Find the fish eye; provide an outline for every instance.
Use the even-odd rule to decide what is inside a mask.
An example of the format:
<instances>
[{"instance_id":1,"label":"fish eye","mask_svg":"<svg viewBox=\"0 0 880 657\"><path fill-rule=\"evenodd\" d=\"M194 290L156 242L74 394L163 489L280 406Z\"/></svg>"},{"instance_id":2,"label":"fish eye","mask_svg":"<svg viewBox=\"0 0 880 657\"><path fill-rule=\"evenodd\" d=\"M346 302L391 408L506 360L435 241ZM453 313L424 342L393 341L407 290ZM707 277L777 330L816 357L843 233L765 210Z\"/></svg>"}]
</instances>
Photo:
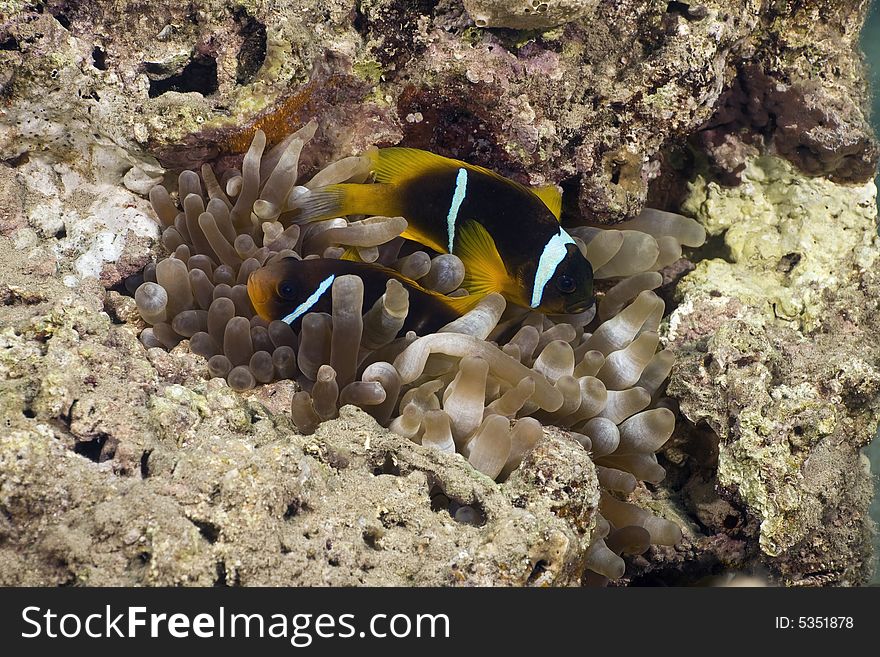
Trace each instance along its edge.
<instances>
[{"instance_id":1,"label":"fish eye","mask_svg":"<svg viewBox=\"0 0 880 657\"><path fill-rule=\"evenodd\" d=\"M576 283L574 279L570 276L562 274L557 281L557 286L558 290L564 294L569 294L573 293L576 289Z\"/></svg>"},{"instance_id":2,"label":"fish eye","mask_svg":"<svg viewBox=\"0 0 880 657\"><path fill-rule=\"evenodd\" d=\"M277 289L278 294L283 298L290 300L294 298L296 293L296 289L292 282L288 280L285 280L278 284Z\"/></svg>"}]
</instances>

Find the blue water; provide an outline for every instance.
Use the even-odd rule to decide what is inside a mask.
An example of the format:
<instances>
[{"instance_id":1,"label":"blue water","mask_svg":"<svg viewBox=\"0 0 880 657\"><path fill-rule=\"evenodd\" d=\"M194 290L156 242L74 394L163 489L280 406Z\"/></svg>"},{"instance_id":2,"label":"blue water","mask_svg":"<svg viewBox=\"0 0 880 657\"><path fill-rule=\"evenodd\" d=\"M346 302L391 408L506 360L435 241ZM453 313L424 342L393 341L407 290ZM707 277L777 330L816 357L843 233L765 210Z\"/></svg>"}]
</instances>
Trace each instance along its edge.
<instances>
[{"instance_id":1,"label":"blue water","mask_svg":"<svg viewBox=\"0 0 880 657\"><path fill-rule=\"evenodd\" d=\"M874 2L871 8L871 12L862 34L861 43L870 67L870 80L874 93L873 98L872 119L876 131L880 124L880 94L878 90L880 86L880 3Z\"/></svg>"},{"instance_id":2,"label":"blue water","mask_svg":"<svg viewBox=\"0 0 880 657\"><path fill-rule=\"evenodd\" d=\"M871 8L871 12L862 34L861 42L870 68L870 80L873 93L872 113L871 117L875 132L880 133L880 3L874 2ZM875 494L871 509L871 515L875 522L880 526L880 479L877 475L880 471L880 431L877 438L866 450L872 464L872 470L875 474L874 483ZM880 534L876 534L874 540L875 564L874 585L880 585ZM880 187L880 176L877 180Z\"/></svg>"}]
</instances>

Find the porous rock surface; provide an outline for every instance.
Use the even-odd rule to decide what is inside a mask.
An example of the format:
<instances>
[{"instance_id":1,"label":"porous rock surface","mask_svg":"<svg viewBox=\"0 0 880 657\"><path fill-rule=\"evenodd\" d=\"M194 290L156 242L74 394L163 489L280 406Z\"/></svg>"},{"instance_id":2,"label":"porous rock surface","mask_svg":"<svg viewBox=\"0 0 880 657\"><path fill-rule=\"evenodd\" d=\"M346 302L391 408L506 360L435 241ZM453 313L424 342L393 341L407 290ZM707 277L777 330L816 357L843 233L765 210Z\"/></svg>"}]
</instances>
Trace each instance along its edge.
<instances>
[{"instance_id":1,"label":"porous rock surface","mask_svg":"<svg viewBox=\"0 0 880 657\"><path fill-rule=\"evenodd\" d=\"M729 569L765 570L773 578L792 585L863 583L875 567L871 554L872 523L867 513L874 487L868 459L859 451L873 439L880 416L880 278L877 274L878 249L875 183L846 187L821 178L809 179L781 159L765 157L748 161L740 187L725 188L698 176L685 205L724 243L724 258L705 259L679 285L680 303L670 319L669 338L678 355L668 392L679 401L683 416L690 420L666 448L679 476L688 478L677 499L697 522L690 537L697 558L717 559Z\"/></svg>"},{"instance_id":2,"label":"porous rock surface","mask_svg":"<svg viewBox=\"0 0 880 657\"><path fill-rule=\"evenodd\" d=\"M127 2L50 0L36 4L12 0L0 9L0 418L0 575L3 584L241 583L576 584L597 500L592 464L565 435L550 434L520 472L500 487L473 472L460 458L433 454L381 430L361 413L347 412L310 438L295 434L286 416L292 389L280 382L243 396L206 377L204 362L182 349L145 352L135 338L140 325L131 299L111 290L163 253L144 193L170 169L239 156L259 126L273 141L315 117L321 128L305 158L319 165L370 146L400 143L470 160L529 183L562 183L574 210L595 221L612 222L637 213L651 192L653 204L696 215L715 236L692 274L688 265L667 273L667 300L678 307L669 324L669 345L679 356L669 389L682 406L678 432L665 451L669 475L661 487L636 491L637 501L683 526L685 542L630 559L626 582L690 583L728 569L755 572L789 584L861 583L871 571L870 476L859 450L875 432L879 394L873 186L878 150L865 117L867 91L856 42L868 1L636 0L586 2L587 15L557 23L549 10L582 3L547 2L547 17L522 30L475 26L479 3L441 0ZM476 504L486 524L470 527L430 507L440 488L457 504Z\"/></svg>"},{"instance_id":3,"label":"porous rock surface","mask_svg":"<svg viewBox=\"0 0 880 657\"><path fill-rule=\"evenodd\" d=\"M297 434L289 419L290 382L273 383L245 396L231 391L222 379L207 380L205 361L184 351L143 350L132 325L120 323L134 314L132 299L93 286L74 293L53 280L36 286L6 238L0 243L8 269L0 312L0 415L4 420L0 439L0 584L5 585L322 585L570 585L579 583L598 505L598 487L592 462L578 443L562 432L549 433L514 476L502 486L475 471L461 456L440 454L381 429L369 416L350 406L310 437ZM476 510L472 524L457 521L437 497Z\"/></svg>"},{"instance_id":4,"label":"porous rock surface","mask_svg":"<svg viewBox=\"0 0 880 657\"><path fill-rule=\"evenodd\" d=\"M478 27L503 27L523 29L546 29L589 16L596 6L599 0L464 0L464 6Z\"/></svg>"},{"instance_id":5,"label":"porous rock surface","mask_svg":"<svg viewBox=\"0 0 880 657\"><path fill-rule=\"evenodd\" d=\"M595 6L585 18L573 14L560 25L539 24L531 31L478 27L459 0L268 1L128 2L123 12L110 0L93 2L47 1L41 13L16 0L5 5L0 63L5 104L0 156L7 161L35 151L82 153L124 173L135 165L126 182L138 190L157 176L156 160L144 156L145 147L166 165L193 165L221 152L242 153L258 125L273 142L315 116L322 126L315 147L326 156L348 155L376 143L401 143L467 159L534 183L566 183L584 216L610 222L637 214L663 162L662 149L698 133L720 168L737 168L742 148L767 140L813 175L830 175L841 181L864 181L872 176L878 152L865 117L866 87L855 45L867 0L762 3L755 0L547 2L547 13L576 5Z\"/></svg>"}]
</instances>

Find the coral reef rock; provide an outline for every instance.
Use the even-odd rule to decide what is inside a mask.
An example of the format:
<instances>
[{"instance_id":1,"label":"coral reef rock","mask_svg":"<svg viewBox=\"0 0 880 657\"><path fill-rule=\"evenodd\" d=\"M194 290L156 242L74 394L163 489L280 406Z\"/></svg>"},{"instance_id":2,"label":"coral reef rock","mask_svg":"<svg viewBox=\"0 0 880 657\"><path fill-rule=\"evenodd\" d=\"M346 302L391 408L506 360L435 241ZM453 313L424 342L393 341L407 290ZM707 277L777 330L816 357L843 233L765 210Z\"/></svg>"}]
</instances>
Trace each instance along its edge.
<instances>
[{"instance_id":1,"label":"coral reef rock","mask_svg":"<svg viewBox=\"0 0 880 657\"><path fill-rule=\"evenodd\" d=\"M599 0L464 0L464 6L478 27L504 27L522 29L545 29L588 16L595 8Z\"/></svg>"},{"instance_id":2,"label":"coral reef rock","mask_svg":"<svg viewBox=\"0 0 880 657\"><path fill-rule=\"evenodd\" d=\"M169 351L137 340L148 331L126 284L171 255L146 195L160 183L173 189L179 172L210 162L219 174L239 168L254 135L265 134L267 152L315 118L317 128L298 160L301 179L372 146L405 145L467 160L529 185L560 184L565 194L564 217L584 242L597 227L639 217L645 206L696 216L712 238L686 262L659 252L638 285L656 291L673 315L658 325L659 346L677 359L666 394L675 398L676 432L658 455L664 481L637 485L629 499L651 516L676 522L684 537L677 545L653 543L644 555L625 554L626 573L616 584L689 583L727 571L744 571L791 585L863 584L871 572L871 476L861 450L875 433L880 407L876 194L877 141L866 119L868 91L857 41L869 4L863 0L554 1L404 0L227 0L92 2L10 0L0 10L0 571L1 584L576 584L588 579L589 549L609 528L603 518L615 503L599 490L607 475L568 434L548 426L534 451L500 484L476 471L460 454L437 453L396 435L351 405L304 436L290 420L295 383L283 380L235 392L183 341ZM598 307L602 322L620 310L633 290L613 290ZM646 544L637 536L617 537L617 548Z\"/></svg>"},{"instance_id":3,"label":"coral reef rock","mask_svg":"<svg viewBox=\"0 0 880 657\"><path fill-rule=\"evenodd\" d=\"M570 585L579 583L586 566L586 549L596 522L599 493L593 464L579 443L562 432L548 433L512 478L501 487L472 468L462 457L426 449L379 427L372 418L354 407L342 407L339 419L324 423L313 436L298 434L277 404L289 405L292 383L278 382L241 397L221 379L206 380L205 361L184 351L144 350L132 328L118 318L134 314L132 299L111 292L103 295L109 315L101 310L99 289L76 293L53 281L26 288L26 264L3 237L4 260L10 274L0 309L0 405L4 429L0 442L0 582L4 585L195 585L442 584Z\"/></svg>"},{"instance_id":4,"label":"coral reef rock","mask_svg":"<svg viewBox=\"0 0 880 657\"><path fill-rule=\"evenodd\" d=\"M374 145L400 143L471 161L535 184L566 182L584 216L609 223L637 214L664 161L663 150L698 134L720 169L738 167L741 149L766 141L814 175L829 173L840 181L867 181L877 163L878 150L865 116L866 86L856 44L866 6L863 0L760 3L753 0L708 0L699 3L646 0L517 2L364 0L360 2L299 0L284 3L205 0L189 3L132 1L121 12L110 2L71 3L52 0L41 14L25 5L0 27L4 125L0 133L0 158L8 162L24 155L83 172L98 169L125 175L128 186L139 189L159 175L155 158L143 155L145 146L166 166L190 168L217 154L244 152L256 128L264 129L271 145L315 116L323 126L312 150L327 162ZM532 32L477 26L478 19L504 26L531 6Z\"/></svg>"},{"instance_id":5,"label":"coral reef rock","mask_svg":"<svg viewBox=\"0 0 880 657\"><path fill-rule=\"evenodd\" d=\"M853 187L804 176L783 160L764 156L747 162L740 187L726 189L699 177L686 204L724 242L725 258L704 259L679 287L682 302L671 317L669 337L679 357L667 392L679 400L682 414L697 426L692 437L670 442L670 457L686 469L697 463L709 470L691 481L682 498L716 542L709 551L758 538L759 552L715 556L738 568L761 566L789 584L839 584L864 582L871 572L871 523L867 512L873 489L868 460L859 452L874 436L880 416L880 326L877 313L880 288L876 267L878 255L876 191L873 181ZM697 484L701 477L716 477L718 496ZM694 447L702 442L711 444L706 454L697 455Z\"/></svg>"}]
</instances>

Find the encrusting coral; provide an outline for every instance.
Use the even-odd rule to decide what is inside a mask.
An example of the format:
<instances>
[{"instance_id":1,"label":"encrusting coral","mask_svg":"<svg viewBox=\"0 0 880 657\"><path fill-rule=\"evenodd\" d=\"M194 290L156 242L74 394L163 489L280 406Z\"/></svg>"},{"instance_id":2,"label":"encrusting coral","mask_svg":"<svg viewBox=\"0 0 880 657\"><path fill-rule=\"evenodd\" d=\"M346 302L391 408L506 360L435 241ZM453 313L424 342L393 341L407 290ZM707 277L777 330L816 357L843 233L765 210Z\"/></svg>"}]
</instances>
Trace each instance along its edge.
<instances>
[{"instance_id":1,"label":"encrusting coral","mask_svg":"<svg viewBox=\"0 0 880 657\"><path fill-rule=\"evenodd\" d=\"M472 310L431 335L399 334L410 307L405 290L393 279L375 305L362 315L364 287L357 275L338 276L332 283L332 313L306 313L298 335L283 321L266 322L256 314L247 293L248 275L278 258L340 258L346 250L355 250L362 261L383 263L437 292L461 296L464 268L457 256L410 251L399 236L407 227L403 217L338 218L306 224L297 223L297 201L319 186L343 182L370 183L368 158L351 157L329 165L310 180L297 185L298 157L316 129L312 122L264 153L267 138L258 131L239 170L227 170L219 180L209 165L179 174L176 203L164 186L153 187L149 197L163 227L162 240L172 256L146 268L134 296L141 316L151 326L140 334L144 346L170 349L187 338L192 351L208 359L208 371L241 392L276 379L295 379L300 386L291 403L292 420L302 433L313 433L322 421L335 418L341 405L356 404L393 431L420 444L464 456L479 472L503 482L541 438L545 424L567 429L592 454L602 491L598 521L587 562L597 581L622 577L625 564L619 555L643 553L651 544L672 545L682 536L677 526L621 499L635 490L639 480L657 484L665 475L654 454L671 435L676 418L661 396L674 359L668 351L657 351L664 302L652 292L663 282L658 270L680 259L683 246L699 246L706 236L699 224L678 215L650 209L614 230L579 226L569 231L594 267L596 279L616 279L595 308L576 316L548 316L507 305L501 295L489 294ZM467 523L471 508L456 508L455 517Z\"/></svg>"},{"instance_id":2,"label":"encrusting coral","mask_svg":"<svg viewBox=\"0 0 880 657\"><path fill-rule=\"evenodd\" d=\"M521 29L545 29L588 16L596 9L597 0L465 0L464 5L478 27L505 27Z\"/></svg>"}]
</instances>

